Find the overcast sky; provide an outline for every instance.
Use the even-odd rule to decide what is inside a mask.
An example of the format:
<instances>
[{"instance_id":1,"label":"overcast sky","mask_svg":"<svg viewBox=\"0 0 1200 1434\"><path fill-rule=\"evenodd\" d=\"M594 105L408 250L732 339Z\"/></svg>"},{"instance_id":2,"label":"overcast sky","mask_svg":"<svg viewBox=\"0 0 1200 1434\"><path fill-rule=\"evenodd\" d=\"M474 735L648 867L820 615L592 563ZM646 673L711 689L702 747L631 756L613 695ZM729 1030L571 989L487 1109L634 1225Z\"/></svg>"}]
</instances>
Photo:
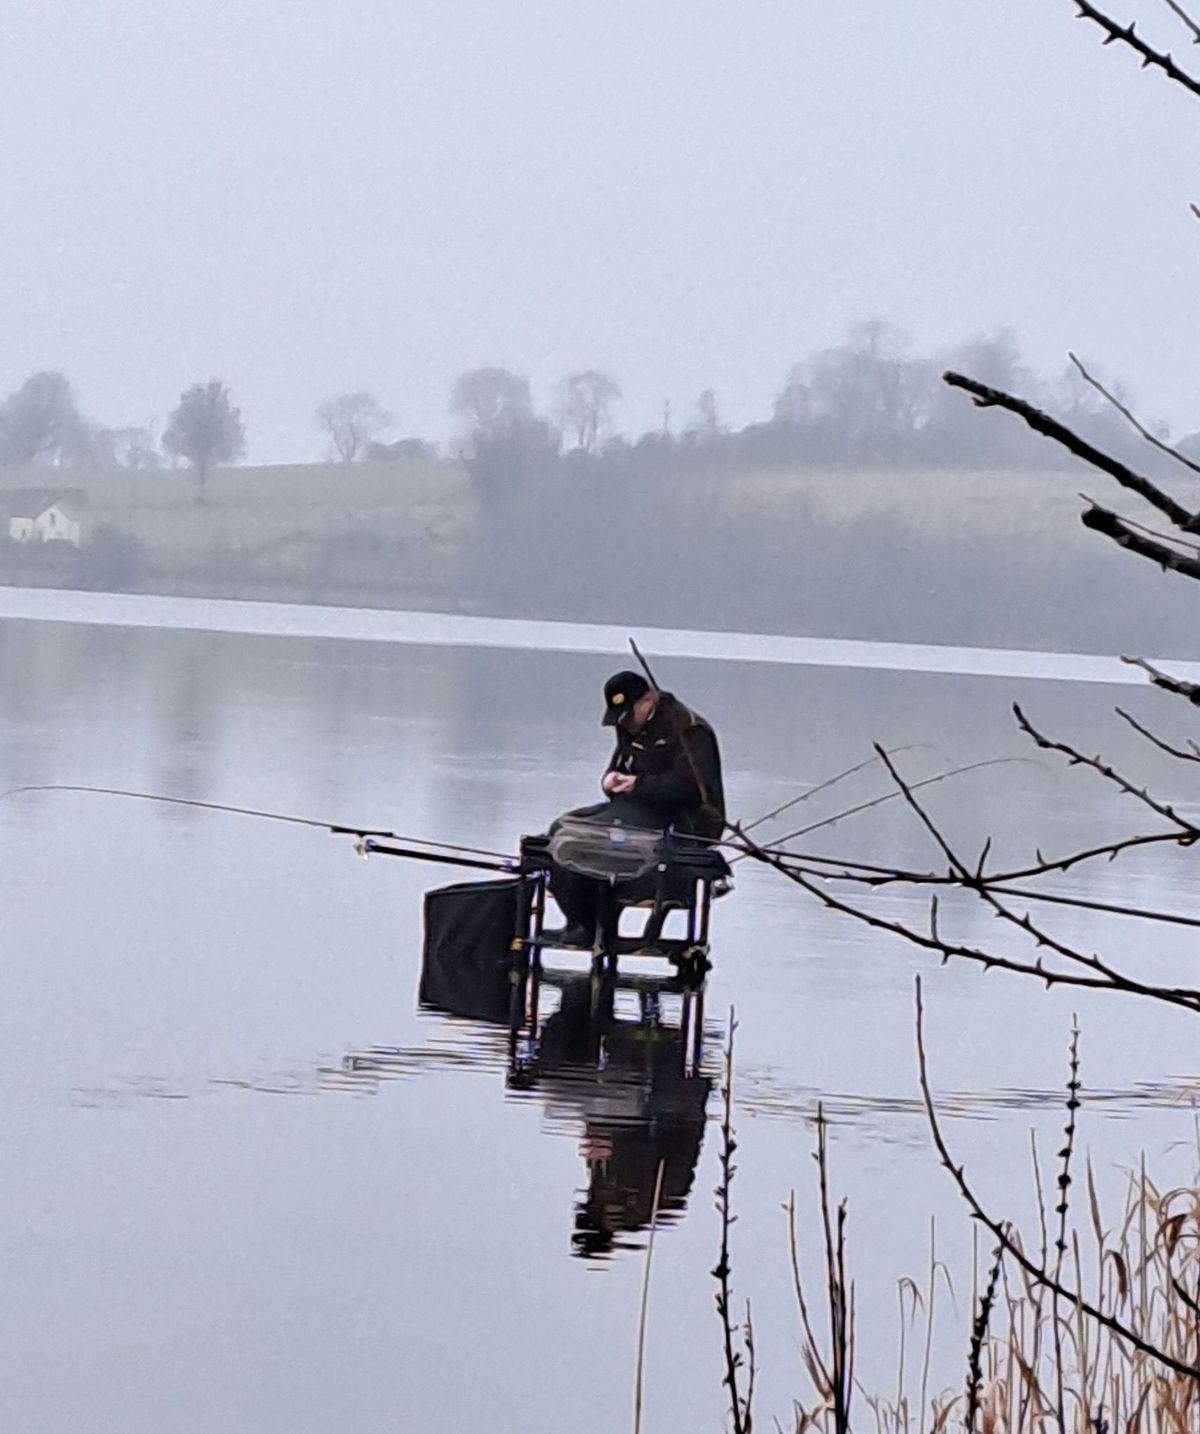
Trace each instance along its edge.
<instances>
[{"instance_id":1,"label":"overcast sky","mask_svg":"<svg viewBox=\"0 0 1200 1434\"><path fill-rule=\"evenodd\" d=\"M625 389L619 426L634 433L657 422L664 397L685 420L701 388L714 387L728 423L764 417L789 365L863 316L885 315L929 347L1011 323L1039 366L1058 368L1070 346L1128 384L1149 415L1200 428L1198 224L1186 207L1199 193L1200 105L1073 17L1067 0L309 0L0 0L0 391L42 366L67 372L88 415L110 425L161 420L186 384L218 374L234 388L258 460L308 457L319 448L311 414L321 397L361 386L376 392L406 432L445 436L448 387L462 368L496 362L528 374L540 404L571 368L608 368ZM1200 56L1161 3L1114 0L1195 68Z\"/></svg>"}]
</instances>

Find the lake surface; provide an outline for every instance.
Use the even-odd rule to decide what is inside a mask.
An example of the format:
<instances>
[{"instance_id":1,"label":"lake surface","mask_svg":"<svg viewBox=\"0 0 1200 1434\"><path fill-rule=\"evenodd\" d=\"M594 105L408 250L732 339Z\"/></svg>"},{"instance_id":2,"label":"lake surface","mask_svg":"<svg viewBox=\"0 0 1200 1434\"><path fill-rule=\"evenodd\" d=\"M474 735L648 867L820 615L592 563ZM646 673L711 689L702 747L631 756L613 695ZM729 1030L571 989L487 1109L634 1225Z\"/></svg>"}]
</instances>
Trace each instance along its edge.
<instances>
[{"instance_id":1,"label":"lake surface","mask_svg":"<svg viewBox=\"0 0 1200 1434\"><path fill-rule=\"evenodd\" d=\"M0 968L0 1211L0 1425L35 1430L303 1434L344 1429L603 1431L629 1427L644 1225L583 1256L574 1240L591 1178L626 1135L585 1085L507 1091L499 1032L417 1012L422 892L456 876L398 860L357 860L347 839L246 818L76 794L25 794L0 801L5 960ZM1190 1172L1191 1109L1200 1080L1192 1022L1117 998L1050 995L1001 975L936 965L905 945L832 914L769 872L740 864L736 891L717 905L708 1003L710 1072L731 1006L737 1005L735 1293L754 1302L763 1426L805 1392L781 1206L796 1188L804 1269L819 1269L811 1126L818 1100L830 1116L834 1188L848 1195L863 1380L886 1390L895 1376L896 1280L925 1268L931 1215L962 1306L970 1297L971 1230L931 1148L918 1101L913 1044L913 974L925 971L931 1061L951 1140L997 1213L1030 1219L1029 1129L1054 1152L1071 1011L1084 1025L1083 1137L1114 1215L1121 1168L1144 1150L1165 1180ZM1 594L0 787L82 782L258 807L505 850L563 809L592 799L607 751L598 694L624 639L607 633L566 652L536 624L498 644L410 616L403 643L375 633L371 614L340 637L305 635L258 611L256 633L205 631L202 612L168 630L142 622L44 621ZM1112 716L1115 702L1179 740L1189 711L1164 693L1047 673L986 676L1011 658L954 659L954 672L872 669L861 651L792 660L689 648L656 643L661 678L711 718L723 741L731 812L748 819L869 754L871 741L912 748L898 759L913 778L983 756L1022 759L928 789L929 804L963 846L1022 856L1155 824L1097 778L1034 752L1012 726L1014 698L1040 723L1196 808L1200 785ZM714 1311L716 1095L655 1244L647 1349L646 1430L722 1428L719 1328ZM1192 934L1064 913L1054 928L1136 970L1185 970L1194 963ZM1089 894L1191 912L1198 887L1194 855L1130 857L1092 874ZM936 860L916 823L894 802L805 839L809 848L921 866ZM794 827L888 790L869 771L799 807ZM947 1310L934 1384L961 1384L964 1343ZM995 921L969 906L949 914L967 940L1000 944ZM921 907L897 891L872 897L875 908L920 919ZM103 608L37 614L124 621ZM635 1148L626 1167L653 1182L654 1168ZM206 625L233 627L220 603Z\"/></svg>"}]
</instances>

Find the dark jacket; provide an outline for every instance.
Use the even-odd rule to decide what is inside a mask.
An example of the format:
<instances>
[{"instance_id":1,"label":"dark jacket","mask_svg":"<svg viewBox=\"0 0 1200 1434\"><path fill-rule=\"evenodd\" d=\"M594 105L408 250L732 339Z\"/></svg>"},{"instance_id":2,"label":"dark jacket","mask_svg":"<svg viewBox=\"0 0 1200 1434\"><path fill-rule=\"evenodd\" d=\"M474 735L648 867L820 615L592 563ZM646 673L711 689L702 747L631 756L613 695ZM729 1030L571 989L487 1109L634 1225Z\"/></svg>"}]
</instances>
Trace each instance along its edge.
<instances>
[{"instance_id":1,"label":"dark jacket","mask_svg":"<svg viewBox=\"0 0 1200 1434\"><path fill-rule=\"evenodd\" d=\"M715 839L724 833L725 806L720 755L716 736L707 721L690 710L669 693L661 693L655 712L644 728L636 734L617 727L617 745L606 772L619 771L638 777L631 800L653 811L663 825Z\"/></svg>"}]
</instances>

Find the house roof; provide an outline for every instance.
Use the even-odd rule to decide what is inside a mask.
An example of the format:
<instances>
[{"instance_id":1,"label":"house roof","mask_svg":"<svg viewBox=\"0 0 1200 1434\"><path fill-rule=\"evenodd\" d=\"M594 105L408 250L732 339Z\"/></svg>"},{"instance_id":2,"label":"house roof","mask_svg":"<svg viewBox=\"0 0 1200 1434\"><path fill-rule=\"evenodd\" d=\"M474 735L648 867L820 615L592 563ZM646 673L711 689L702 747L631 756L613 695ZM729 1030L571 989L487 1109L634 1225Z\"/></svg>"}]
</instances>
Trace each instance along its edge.
<instances>
[{"instance_id":1,"label":"house roof","mask_svg":"<svg viewBox=\"0 0 1200 1434\"><path fill-rule=\"evenodd\" d=\"M80 509L87 505L87 495L81 490L27 489L0 490L0 514L5 518L36 518L51 507L58 507L64 515L73 518L77 517Z\"/></svg>"}]
</instances>

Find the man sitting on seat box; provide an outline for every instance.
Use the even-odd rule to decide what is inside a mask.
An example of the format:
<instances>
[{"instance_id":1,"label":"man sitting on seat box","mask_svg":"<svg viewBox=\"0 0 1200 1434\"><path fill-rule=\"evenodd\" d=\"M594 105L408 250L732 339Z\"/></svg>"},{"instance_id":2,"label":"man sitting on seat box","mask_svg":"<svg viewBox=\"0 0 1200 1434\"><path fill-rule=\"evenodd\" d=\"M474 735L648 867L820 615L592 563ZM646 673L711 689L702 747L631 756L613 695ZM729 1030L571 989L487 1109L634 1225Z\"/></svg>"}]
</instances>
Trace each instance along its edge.
<instances>
[{"instance_id":1,"label":"man sitting on seat box","mask_svg":"<svg viewBox=\"0 0 1200 1434\"><path fill-rule=\"evenodd\" d=\"M603 823L610 806L615 820L619 814L627 824L647 824L709 839L719 838L724 830L725 808L719 747L711 725L671 694L657 690L639 673L625 670L612 676L604 687L605 709L603 725L616 727L616 746L600 786L610 801L572 814ZM558 938L565 944L592 946L596 934L598 885L594 879L557 868L552 875L552 891L569 924Z\"/></svg>"}]
</instances>

